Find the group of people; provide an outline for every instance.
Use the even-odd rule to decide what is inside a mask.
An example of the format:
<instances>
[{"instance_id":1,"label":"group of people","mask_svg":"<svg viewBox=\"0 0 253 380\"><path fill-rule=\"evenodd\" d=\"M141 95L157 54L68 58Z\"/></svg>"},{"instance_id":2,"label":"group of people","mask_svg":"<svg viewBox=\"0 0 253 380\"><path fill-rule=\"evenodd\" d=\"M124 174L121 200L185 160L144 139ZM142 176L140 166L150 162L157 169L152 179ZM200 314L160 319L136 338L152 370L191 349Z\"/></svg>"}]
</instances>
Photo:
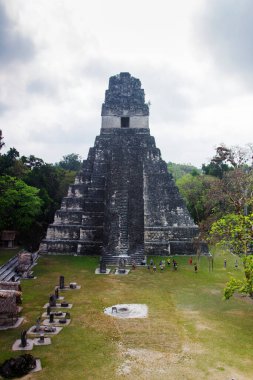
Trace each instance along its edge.
<instances>
[{"instance_id":1,"label":"group of people","mask_svg":"<svg viewBox=\"0 0 253 380\"><path fill-rule=\"evenodd\" d=\"M178 265L177 261L173 258L171 262L171 260L170 256L167 260L167 266L168 268L172 267L174 271L177 271L178 269ZM157 267L153 259L150 259L150 261L148 265L147 264L147 268L150 272L151 268L155 273L157 271ZM166 267L166 263L165 260L161 260L159 263L159 267L162 272ZM197 263L194 263L194 269L195 273L197 273L198 269ZM190 265L192 265L193 263L192 257L190 257L189 262ZM172 263L172 266L171 264Z\"/></svg>"},{"instance_id":2,"label":"group of people","mask_svg":"<svg viewBox=\"0 0 253 380\"><path fill-rule=\"evenodd\" d=\"M155 272L157 271L157 267L153 259L150 259L150 261L148 265L147 264L147 269L150 271L152 268L154 273ZM166 262L164 259L159 262L159 267L162 272L166 267ZM177 262L173 257L172 262L172 266L174 271L177 271L178 267L178 263ZM171 258L168 258L167 261L167 267L170 268L171 266Z\"/></svg>"},{"instance_id":3,"label":"group of people","mask_svg":"<svg viewBox=\"0 0 253 380\"><path fill-rule=\"evenodd\" d=\"M147 265L147 269L150 271L152 268L153 272L156 272L157 271L157 267L153 259L151 258L149 263L148 265L146 259L144 259L141 263L141 265ZM172 262L170 256L167 259L167 266L168 268L172 267L174 271L177 271L178 269L178 264L177 262L173 257ZM198 271L198 266L196 262L193 263L193 260L191 256L188 261L189 265L193 265L194 271L196 274ZM166 262L164 259L160 261L159 264L160 271L163 271L166 267ZM132 265L132 269L135 269L136 267L136 263L133 259ZM235 269L238 269L238 262L236 258L235 263ZM228 267L227 266L227 261L225 257L224 262L224 268Z\"/></svg>"}]
</instances>

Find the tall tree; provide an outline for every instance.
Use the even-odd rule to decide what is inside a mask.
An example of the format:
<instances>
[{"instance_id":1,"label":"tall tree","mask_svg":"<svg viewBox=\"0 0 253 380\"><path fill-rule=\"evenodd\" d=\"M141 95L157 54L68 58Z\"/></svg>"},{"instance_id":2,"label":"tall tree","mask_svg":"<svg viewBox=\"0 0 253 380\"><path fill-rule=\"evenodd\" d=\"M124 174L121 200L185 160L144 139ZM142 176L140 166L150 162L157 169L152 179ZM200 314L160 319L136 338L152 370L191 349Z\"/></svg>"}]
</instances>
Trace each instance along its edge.
<instances>
[{"instance_id":1,"label":"tall tree","mask_svg":"<svg viewBox=\"0 0 253 380\"><path fill-rule=\"evenodd\" d=\"M203 164L202 166L202 170L205 175L209 175L217 177L221 179L226 172L232 169L225 163L221 162L211 162L208 164Z\"/></svg>"},{"instance_id":2,"label":"tall tree","mask_svg":"<svg viewBox=\"0 0 253 380\"><path fill-rule=\"evenodd\" d=\"M213 210L213 214L217 215L216 219L223 216L225 214L229 214L233 213L238 214L246 214L252 210L253 196L253 182L252 159L252 146L250 145L244 148L238 147L229 148L224 145L220 145L216 150L216 154L211 161L209 168L214 167L217 169L217 181L213 182L209 192L208 197L211 203L217 205Z\"/></svg>"},{"instance_id":3,"label":"tall tree","mask_svg":"<svg viewBox=\"0 0 253 380\"><path fill-rule=\"evenodd\" d=\"M29 171L24 179L25 182L30 185L40 189L40 195L45 202L44 214L45 222L49 223L52 222L55 211L59 208L62 199L66 194L69 184L73 182L75 176L75 172L66 171L61 168L54 166L50 164L44 164L41 166L36 166L31 170Z\"/></svg>"},{"instance_id":4,"label":"tall tree","mask_svg":"<svg viewBox=\"0 0 253 380\"><path fill-rule=\"evenodd\" d=\"M5 144L2 140L3 140L2 131L1 129L0 132L0 151L1 149Z\"/></svg>"},{"instance_id":5,"label":"tall tree","mask_svg":"<svg viewBox=\"0 0 253 380\"><path fill-rule=\"evenodd\" d=\"M250 209L253 201L253 175L252 171L245 170L245 168L239 167L224 174L222 179L215 183L213 187L211 188L210 197L216 198L222 206L223 212L228 213L244 214L246 209Z\"/></svg>"},{"instance_id":6,"label":"tall tree","mask_svg":"<svg viewBox=\"0 0 253 380\"><path fill-rule=\"evenodd\" d=\"M40 213L41 211L42 201L38 195L39 190L33 187L27 185L21 180L8 176L0 176L0 229L12 229L20 231L27 231Z\"/></svg>"},{"instance_id":7,"label":"tall tree","mask_svg":"<svg viewBox=\"0 0 253 380\"><path fill-rule=\"evenodd\" d=\"M243 280L239 280L233 277L230 280L226 285L225 289L224 290L224 295L225 299L228 299L232 297L232 296L235 292L250 296L252 299L253 297L253 255L249 255L244 257L243 258L244 273L245 277Z\"/></svg>"},{"instance_id":8,"label":"tall tree","mask_svg":"<svg viewBox=\"0 0 253 380\"><path fill-rule=\"evenodd\" d=\"M227 300L236 292L246 294L253 298L253 258L252 254L253 228L253 215L252 211L253 199L252 146L228 148L222 145L216 149L216 154L212 160L211 164L220 166L227 165L229 169L222 173L218 185L212 189L210 196L220 200L224 213L221 217L212 224L209 236L211 242L230 249L233 253L244 256L243 260L245 279L241 281L235 278L231 278L224 290L224 296Z\"/></svg>"},{"instance_id":9,"label":"tall tree","mask_svg":"<svg viewBox=\"0 0 253 380\"><path fill-rule=\"evenodd\" d=\"M21 160L26 167L32 169L35 167L40 167L44 165L44 161L42 159L38 158L33 155L31 155L27 157L22 155Z\"/></svg>"},{"instance_id":10,"label":"tall tree","mask_svg":"<svg viewBox=\"0 0 253 380\"><path fill-rule=\"evenodd\" d=\"M211 243L220 246L224 248L229 248L233 253L238 254L246 254L252 250L253 234L253 214L247 215L247 216L239 214L229 214L224 216L212 224L209 237Z\"/></svg>"},{"instance_id":11,"label":"tall tree","mask_svg":"<svg viewBox=\"0 0 253 380\"><path fill-rule=\"evenodd\" d=\"M14 148L10 148L8 152L7 153L0 156L0 175L9 174L12 167L14 165L16 161L19 157L19 152Z\"/></svg>"},{"instance_id":12,"label":"tall tree","mask_svg":"<svg viewBox=\"0 0 253 380\"><path fill-rule=\"evenodd\" d=\"M224 144L222 144L216 148L216 153L214 157L212 158L211 163L222 164L227 164L227 165L232 167L233 168L244 167L242 166L248 165L252 166L253 152L253 148L252 144L248 144L248 145L244 147L236 146L232 147L228 147Z\"/></svg>"},{"instance_id":13,"label":"tall tree","mask_svg":"<svg viewBox=\"0 0 253 380\"><path fill-rule=\"evenodd\" d=\"M187 174L179 179L176 183L179 189L180 193L184 199L187 207L191 215L196 223L199 224L205 219L206 219L212 214L217 201L216 199L210 199L209 194L210 188L214 186L218 180L214 177L201 175L195 176L191 174Z\"/></svg>"},{"instance_id":14,"label":"tall tree","mask_svg":"<svg viewBox=\"0 0 253 380\"><path fill-rule=\"evenodd\" d=\"M73 171L79 171L81 167L81 156L77 154L73 153L63 156L63 160L60 161L57 165L63 169Z\"/></svg>"}]
</instances>

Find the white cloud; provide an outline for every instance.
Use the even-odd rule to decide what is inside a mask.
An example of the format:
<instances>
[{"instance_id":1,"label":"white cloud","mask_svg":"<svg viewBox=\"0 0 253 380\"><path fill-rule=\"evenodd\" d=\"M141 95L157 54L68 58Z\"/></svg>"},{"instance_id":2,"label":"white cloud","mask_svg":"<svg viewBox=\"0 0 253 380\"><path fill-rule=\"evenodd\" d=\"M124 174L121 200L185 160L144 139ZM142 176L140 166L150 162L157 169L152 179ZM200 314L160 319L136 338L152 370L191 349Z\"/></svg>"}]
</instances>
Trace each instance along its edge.
<instances>
[{"instance_id":1,"label":"white cloud","mask_svg":"<svg viewBox=\"0 0 253 380\"><path fill-rule=\"evenodd\" d=\"M4 66L10 64L21 61L28 61L32 58L35 53L33 44L31 39L23 34L19 31L15 29L15 23L9 18L7 14L4 6L2 2L0 2L0 66Z\"/></svg>"},{"instance_id":2,"label":"white cloud","mask_svg":"<svg viewBox=\"0 0 253 380\"><path fill-rule=\"evenodd\" d=\"M198 31L201 37L200 40L207 48L214 65L223 71L223 75L228 75L235 80L241 80L252 88L253 82L253 46L252 42L253 26L252 20L253 8L253 2L249 0L238 1L234 0L213 0L208 2L201 15L201 20Z\"/></svg>"},{"instance_id":3,"label":"white cloud","mask_svg":"<svg viewBox=\"0 0 253 380\"><path fill-rule=\"evenodd\" d=\"M10 0L6 2L0 1L0 5L6 11L5 24L10 26L11 35L31 48L30 55L20 54L2 68L0 75L0 127L4 132L6 147L15 146L23 155L34 154L49 162L59 161L63 155L75 152L85 158L89 147L93 146L95 137L100 132L100 112L110 76L126 70L140 79L146 94L146 99L151 101L150 127L165 160L177 162L190 162L199 165L213 155L213 147L222 141L232 145L239 143L243 145L251 141L250 128L253 120L250 89L237 80L238 75L245 78L250 71L250 53L248 64L240 63L240 59L234 60L236 64L231 71L220 69L238 51L232 47L236 40L230 41L226 33L218 28L223 19L228 1L187 0L169 1L159 0L155 3L130 0L125 4L115 0L85 2L81 0L63 0L59 1L45 0ZM226 25L230 26L235 19L235 7L241 17L248 22L249 17L245 15L245 5L249 1L233 2L233 11L226 13ZM238 41L246 48L245 33L238 33ZM14 52L14 45L10 45L9 58ZM218 61L220 49L224 53Z\"/></svg>"}]
</instances>

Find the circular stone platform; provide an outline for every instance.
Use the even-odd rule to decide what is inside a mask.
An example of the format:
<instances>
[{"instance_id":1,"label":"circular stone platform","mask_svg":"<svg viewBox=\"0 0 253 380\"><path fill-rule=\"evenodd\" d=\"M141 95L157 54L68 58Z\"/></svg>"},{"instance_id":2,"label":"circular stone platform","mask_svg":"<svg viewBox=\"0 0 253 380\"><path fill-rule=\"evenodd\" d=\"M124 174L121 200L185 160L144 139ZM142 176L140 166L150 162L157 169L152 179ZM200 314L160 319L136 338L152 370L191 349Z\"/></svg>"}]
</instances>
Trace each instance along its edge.
<instances>
[{"instance_id":1,"label":"circular stone platform","mask_svg":"<svg viewBox=\"0 0 253 380\"><path fill-rule=\"evenodd\" d=\"M146 318L148 314L148 309L147 305L143 304L118 304L104 309L104 313L111 316L118 318Z\"/></svg>"}]
</instances>

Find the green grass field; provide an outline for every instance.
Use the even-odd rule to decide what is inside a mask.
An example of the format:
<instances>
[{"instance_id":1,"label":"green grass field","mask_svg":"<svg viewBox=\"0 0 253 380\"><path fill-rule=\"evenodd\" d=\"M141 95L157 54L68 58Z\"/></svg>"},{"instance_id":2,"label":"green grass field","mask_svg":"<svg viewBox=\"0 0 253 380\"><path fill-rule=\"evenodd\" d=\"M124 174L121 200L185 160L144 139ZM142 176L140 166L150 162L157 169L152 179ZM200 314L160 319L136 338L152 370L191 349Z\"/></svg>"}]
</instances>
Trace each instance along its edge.
<instances>
[{"instance_id":1,"label":"green grass field","mask_svg":"<svg viewBox=\"0 0 253 380\"><path fill-rule=\"evenodd\" d=\"M0 248L0 266L6 263L9 259L17 254L20 250L19 248L12 249L8 249Z\"/></svg>"},{"instance_id":2,"label":"green grass field","mask_svg":"<svg viewBox=\"0 0 253 380\"><path fill-rule=\"evenodd\" d=\"M30 327L43 312L42 306L47 302L61 274L65 276L65 282L76 281L81 285L81 289L64 292L65 299L75 305L70 309L72 321L56 336L52 337L52 345L43 347L35 347L31 353L42 360L43 371L26 376L25 379L61 380L102 379L121 379L180 380L184 379L223 380L229 379L248 380L253 379L253 303L245 297L235 297L228 301L223 301L223 288L230 276L243 277L242 264L237 271L234 267L235 257L227 255L227 269L223 267L224 256L216 254L214 261L214 271L210 273L207 258L202 257L199 264L199 271L196 275L186 256L177 258L179 265L177 273L168 268L162 273L159 268L156 273L150 272L145 268L138 268L127 276L105 275L95 275L94 271L98 264L98 258L80 257L42 257L34 268L37 279L22 281L23 297L23 314L26 322L17 330L0 331L0 363L9 357L18 355L22 352L12 352L11 347L15 339L19 338L21 330ZM143 303L148 305L149 313L148 318L119 320L103 314L103 308L119 303ZM159 264L159 258L155 258L156 263Z\"/></svg>"}]
</instances>

